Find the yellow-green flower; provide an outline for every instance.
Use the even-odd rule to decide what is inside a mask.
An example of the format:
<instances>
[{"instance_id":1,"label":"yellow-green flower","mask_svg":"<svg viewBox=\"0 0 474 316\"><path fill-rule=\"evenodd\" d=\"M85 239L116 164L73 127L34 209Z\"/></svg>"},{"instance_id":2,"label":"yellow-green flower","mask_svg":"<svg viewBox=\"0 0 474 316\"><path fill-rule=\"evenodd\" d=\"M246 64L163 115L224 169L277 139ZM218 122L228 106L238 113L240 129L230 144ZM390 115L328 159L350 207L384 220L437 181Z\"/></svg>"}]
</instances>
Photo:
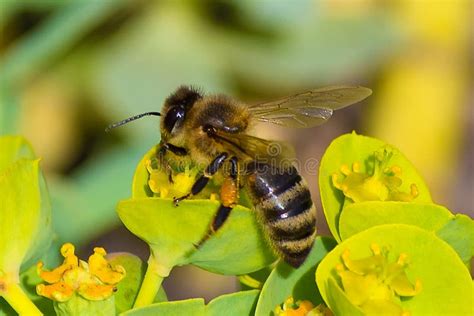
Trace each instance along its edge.
<instances>
[{"instance_id":1,"label":"yellow-green flower","mask_svg":"<svg viewBox=\"0 0 474 316\"><path fill-rule=\"evenodd\" d=\"M148 184L151 191L159 197L163 198L170 197L177 197L182 196L190 192L196 176L197 172L194 170L186 168L184 172L175 174L173 176L173 181L172 183L169 181L167 173L160 169L161 168L156 168L156 161L148 160L146 162L146 169L148 170L149 176Z\"/></svg>"},{"instance_id":2,"label":"yellow-green flower","mask_svg":"<svg viewBox=\"0 0 474 316\"><path fill-rule=\"evenodd\" d=\"M172 173L172 182L170 182L168 173L157 165L156 159L149 159L144 162L149 175L148 182L148 186L155 196L162 198L168 198L184 196L190 192L198 174L198 170L196 168L188 167L187 166L183 172ZM205 188L199 195L207 199L216 200L217 196L210 184L209 188Z\"/></svg>"},{"instance_id":3,"label":"yellow-green flower","mask_svg":"<svg viewBox=\"0 0 474 316\"><path fill-rule=\"evenodd\" d=\"M105 258L106 253L104 249L100 247L94 248L94 253L89 258L88 262L79 259L75 254L75 249L72 244L66 243L61 248L61 254L64 258L63 264L50 271L44 270L42 261L37 264L37 270L39 275L47 284L41 284L36 287L37 294L48 298L58 303L65 303L64 305L58 304L55 305L56 311L62 308L65 313L71 312L90 312L99 308L91 305L91 302L98 301L105 301L107 306L100 306L101 310L114 309L114 303L111 298L116 288L117 283L125 277L125 271L123 267L119 265L112 267ZM76 307L80 305L85 306L85 310L78 311ZM75 302L72 304L66 304L71 300ZM78 300L83 302L78 304Z\"/></svg>"},{"instance_id":4,"label":"yellow-green flower","mask_svg":"<svg viewBox=\"0 0 474 316\"><path fill-rule=\"evenodd\" d=\"M417 280L413 286L409 280L405 272L408 262L408 256L405 254L401 254L396 262L388 263L387 253L382 252L378 245L374 244L371 247L373 256L356 260L350 259L350 251L346 249L341 256L343 263L336 266L336 270L341 279L343 288L347 296L352 303L360 308L369 315L375 315L378 313L384 313L384 315L401 315L405 316L410 314L402 309L400 305L400 296L408 297L417 295L421 290L421 281Z\"/></svg>"},{"instance_id":5,"label":"yellow-green flower","mask_svg":"<svg viewBox=\"0 0 474 316\"><path fill-rule=\"evenodd\" d=\"M332 174L332 182L335 187L343 192L345 196L355 202L372 201L402 201L409 202L418 196L418 190L416 185L412 184L409 193L400 191L399 188L402 184L402 169L394 165L389 167L388 163L394 152L387 149L375 151L372 157L374 163L372 172L363 173L361 164L357 162L352 163L352 169L347 165L341 165L340 170L343 176L342 179L338 173Z\"/></svg>"}]
</instances>

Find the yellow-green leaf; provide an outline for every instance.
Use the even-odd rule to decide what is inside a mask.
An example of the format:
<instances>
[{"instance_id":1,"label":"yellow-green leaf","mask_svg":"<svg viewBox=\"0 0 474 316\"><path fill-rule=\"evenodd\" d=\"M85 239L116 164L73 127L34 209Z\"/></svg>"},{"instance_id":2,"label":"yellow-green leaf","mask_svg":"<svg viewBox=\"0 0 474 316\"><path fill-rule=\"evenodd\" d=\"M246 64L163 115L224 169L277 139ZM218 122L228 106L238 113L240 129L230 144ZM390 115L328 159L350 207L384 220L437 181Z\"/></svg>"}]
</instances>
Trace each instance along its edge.
<instances>
[{"instance_id":1,"label":"yellow-green leaf","mask_svg":"<svg viewBox=\"0 0 474 316\"><path fill-rule=\"evenodd\" d=\"M45 187L39 170L39 160L34 160L20 159L5 169L0 175L0 191L1 195L0 204L0 272L8 274L17 279L22 262L33 257L44 249L37 249L42 247L50 241L50 232L49 228L51 223L49 202L45 192L41 190Z\"/></svg>"},{"instance_id":2,"label":"yellow-green leaf","mask_svg":"<svg viewBox=\"0 0 474 316\"><path fill-rule=\"evenodd\" d=\"M178 207L174 206L171 199L151 198L140 198L121 201L118 206L118 213L125 226L133 233L149 244L155 257L160 264L170 268L176 265L194 264L210 271L226 274L243 274L258 270L274 261L275 257L264 239L262 232L253 212L246 208L239 206L235 207L226 223L222 226L216 234L210 238L197 250L196 246L206 234L219 205L218 201L202 200L190 200L182 201Z\"/></svg>"}]
</instances>

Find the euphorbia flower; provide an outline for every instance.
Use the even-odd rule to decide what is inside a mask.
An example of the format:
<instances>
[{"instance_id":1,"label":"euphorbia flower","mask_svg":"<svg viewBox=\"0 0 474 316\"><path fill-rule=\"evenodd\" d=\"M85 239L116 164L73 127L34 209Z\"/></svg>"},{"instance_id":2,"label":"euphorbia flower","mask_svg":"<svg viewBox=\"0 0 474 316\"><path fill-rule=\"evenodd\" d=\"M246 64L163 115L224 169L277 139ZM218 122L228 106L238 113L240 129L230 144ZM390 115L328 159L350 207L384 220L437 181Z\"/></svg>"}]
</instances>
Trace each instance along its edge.
<instances>
[{"instance_id":1,"label":"euphorbia flower","mask_svg":"<svg viewBox=\"0 0 474 316\"><path fill-rule=\"evenodd\" d=\"M106 253L104 249L100 247L94 248L94 253L89 258L88 263L79 259L75 254L75 249L72 244L66 243L61 248L61 254L64 258L63 263L59 266L51 271L44 270L42 261L37 264L38 273L42 279L50 284L39 284L36 289L38 294L55 301L55 309L58 314L65 313L90 313L95 310L110 311L114 311L115 307L112 295L116 289L116 285L125 275L125 271L123 267L119 265L112 267L105 258ZM92 303L97 301L97 305Z\"/></svg>"},{"instance_id":2,"label":"euphorbia flower","mask_svg":"<svg viewBox=\"0 0 474 316\"><path fill-rule=\"evenodd\" d=\"M274 313L277 316L304 316L314 308L314 306L311 302L306 300L294 302L294 301L293 297L289 296L285 301L282 305L282 306L279 305L275 308Z\"/></svg>"},{"instance_id":3,"label":"euphorbia flower","mask_svg":"<svg viewBox=\"0 0 474 316\"><path fill-rule=\"evenodd\" d=\"M156 168L156 160L146 160L146 168L149 174L149 178L148 183L150 190L159 197L163 198L170 197L175 197L182 196L190 192L192 186L195 180L197 173L196 171L192 169L186 168L184 172L180 173L176 173L173 177L173 182L169 181L167 173L160 169L161 168Z\"/></svg>"},{"instance_id":4,"label":"euphorbia flower","mask_svg":"<svg viewBox=\"0 0 474 316\"><path fill-rule=\"evenodd\" d=\"M373 256L356 260L350 259L350 251L346 249L341 256L343 263L336 266L336 270L341 279L344 290L347 296L351 302L369 314L386 313L389 315L409 315L409 313L403 310L399 304L401 296L407 297L417 295L421 290L421 281L417 280L413 286L404 271L407 265L408 256L402 253L396 262L388 263L387 252L383 253L378 245L374 244L371 247Z\"/></svg>"},{"instance_id":5,"label":"euphorbia flower","mask_svg":"<svg viewBox=\"0 0 474 316\"><path fill-rule=\"evenodd\" d=\"M333 173L332 178L332 182L335 187L343 192L345 196L355 202L372 201L402 201L409 202L418 196L418 190L416 184L411 184L410 193L400 191L399 188L402 184L402 169L395 165L389 167L388 163L393 154L392 150L385 149L374 152L372 159L374 163L372 171L365 173L361 171L361 164L357 162L352 163L352 171L349 166L344 164L339 168L344 177L342 179L338 173Z\"/></svg>"}]
</instances>

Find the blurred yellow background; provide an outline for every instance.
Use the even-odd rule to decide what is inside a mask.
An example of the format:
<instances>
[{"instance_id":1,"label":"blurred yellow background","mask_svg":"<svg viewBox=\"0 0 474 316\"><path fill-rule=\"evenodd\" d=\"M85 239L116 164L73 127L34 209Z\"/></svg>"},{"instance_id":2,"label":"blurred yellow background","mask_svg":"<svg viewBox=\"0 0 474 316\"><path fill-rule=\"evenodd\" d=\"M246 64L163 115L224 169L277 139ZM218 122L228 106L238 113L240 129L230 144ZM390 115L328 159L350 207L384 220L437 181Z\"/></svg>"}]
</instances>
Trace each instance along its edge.
<instances>
[{"instance_id":1,"label":"blurred yellow background","mask_svg":"<svg viewBox=\"0 0 474 316\"><path fill-rule=\"evenodd\" d=\"M103 129L110 123L141 112L159 110L165 97L181 84L195 85L210 93L226 93L249 103L275 98L310 88L332 84L356 84L373 88L374 94L367 101L337 112L326 125L312 129L290 131L263 125L258 126L255 133L262 137L288 140L294 143L299 159L320 158L330 141L339 135L353 130L388 142L399 148L417 166L431 188L434 201L455 211L474 215L473 79L472 0L401 0L397 1L353 0L316 1L264 0L149 1L141 0L26 1L0 0L0 134L23 134L31 141L42 161L52 198L57 242L69 241L83 246L84 253L89 253L92 245L99 243L112 251L129 251L147 257L145 246L121 227L114 210L117 201L128 196L134 168L142 155L159 140L158 120L149 118L106 134ZM209 274L193 268L178 268L165 284L171 299L200 296L210 298L237 287L234 279ZM318 201L317 175L306 174L314 199ZM206 289L200 287L202 277L216 286ZM326 233L324 217L319 213L320 232Z\"/></svg>"}]
</instances>

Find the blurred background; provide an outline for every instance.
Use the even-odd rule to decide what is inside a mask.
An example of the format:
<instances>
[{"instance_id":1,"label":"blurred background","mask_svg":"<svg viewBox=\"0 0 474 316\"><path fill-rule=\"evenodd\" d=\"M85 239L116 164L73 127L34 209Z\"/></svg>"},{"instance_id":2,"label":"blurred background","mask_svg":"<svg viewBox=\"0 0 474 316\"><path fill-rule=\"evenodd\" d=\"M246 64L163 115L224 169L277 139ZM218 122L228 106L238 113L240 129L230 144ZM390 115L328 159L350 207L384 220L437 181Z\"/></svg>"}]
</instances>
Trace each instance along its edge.
<instances>
[{"instance_id":1,"label":"blurred background","mask_svg":"<svg viewBox=\"0 0 474 316\"><path fill-rule=\"evenodd\" d=\"M115 213L116 202L129 196L133 172L142 155L160 140L157 118L144 119L106 134L103 129L110 123L141 112L159 110L164 99L180 84L193 84L210 93L226 93L248 103L268 100L316 87L333 84L351 84L368 86L375 92L367 101L337 112L326 125L306 130L289 130L263 125L257 127L255 134L265 138L286 140L294 144L299 159L320 158L332 139L353 130L388 142L399 148L419 169L431 189L434 201L452 210L474 215L474 122L472 2L468 0L401 0L397 1L355 0L254 0L156 1L136 0L28 1L0 0L0 135L20 134L29 139L42 161L52 199L56 245L69 240L80 247L82 256L87 257L95 245L102 245L109 251L129 251L145 259L149 256L147 246L124 229ZM192 267L176 268L164 285L170 299L201 297L209 298L238 289L236 278L215 275ZM319 200L317 174L305 174L319 209L319 231L328 235Z\"/></svg>"}]
</instances>

